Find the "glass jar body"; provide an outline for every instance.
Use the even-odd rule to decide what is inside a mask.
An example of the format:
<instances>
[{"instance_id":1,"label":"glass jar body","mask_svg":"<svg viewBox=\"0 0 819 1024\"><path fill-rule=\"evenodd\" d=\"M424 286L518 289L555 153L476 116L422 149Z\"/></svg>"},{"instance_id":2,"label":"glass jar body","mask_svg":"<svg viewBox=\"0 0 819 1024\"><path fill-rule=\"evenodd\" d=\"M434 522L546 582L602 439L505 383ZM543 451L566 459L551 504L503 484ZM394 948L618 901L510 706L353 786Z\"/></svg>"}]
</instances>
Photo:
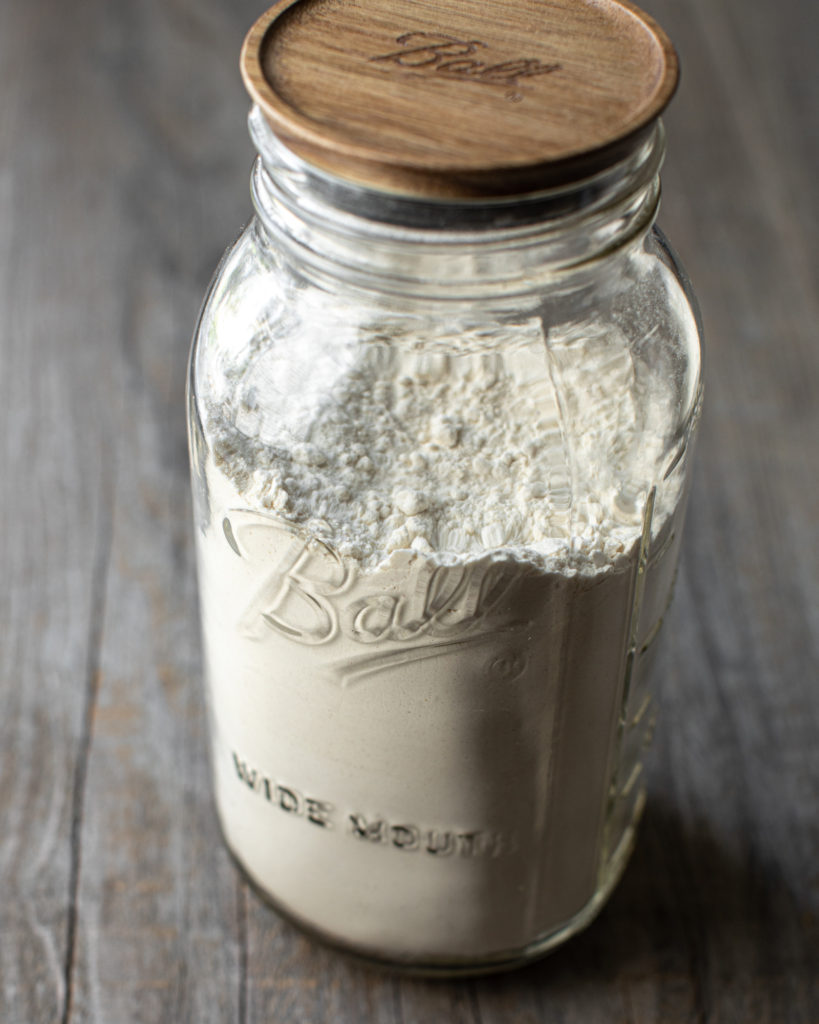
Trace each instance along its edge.
<instances>
[{"instance_id":1,"label":"glass jar body","mask_svg":"<svg viewBox=\"0 0 819 1024\"><path fill-rule=\"evenodd\" d=\"M699 329L687 286L664 240L645 224L607 252L559 267L505 235L506 257L493 232L467 239L388 227L366 255L374 274L323 257L336 243L356 247L351 221L323 247L264 205L219 268L203 310L190 359L189 414L201 605L216 798L227 843L252 880L284 913L327 940L368 958L418 970L454 973L515 965L562 941L593 918L625 866L643 801L642 758L651 729L651 665L673 585L700 393Z\"/></svg>"}]
</instances>

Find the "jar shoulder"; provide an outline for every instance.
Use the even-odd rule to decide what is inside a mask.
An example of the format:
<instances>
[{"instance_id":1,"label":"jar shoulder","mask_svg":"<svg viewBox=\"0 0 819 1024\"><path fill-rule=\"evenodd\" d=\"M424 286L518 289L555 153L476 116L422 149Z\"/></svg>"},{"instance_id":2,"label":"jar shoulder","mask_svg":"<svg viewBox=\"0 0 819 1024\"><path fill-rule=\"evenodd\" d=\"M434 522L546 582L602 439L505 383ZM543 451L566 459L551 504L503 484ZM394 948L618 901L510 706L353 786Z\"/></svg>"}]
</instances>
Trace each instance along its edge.
<instances>
[{"instance_id":1,"label":"jar shoulder","mask_svg":"<svg viewBox=\"0 0 819 1024\"><path fill-rule=\"evenodd\" d=\"M444 321L485 323L508 322L545 311L547 319L555 323L588 320L623 322L626 312L632 321L629 332L638 341L640 333L665 324L662 341L673 348L681 334L688 348L693 337L698 350L702 335L700 312L687 273L666 235L655 225L637 247L556 278L551 285L487 301L459 301L456 287L451 298L424 298L392 292L386 294L346 287L344 281L319 280L305 273L293 255L278 251L254 217L223 257L211 281L194 339L228 351L232 346L242 349L248 335L256 334L260 323L275 324L287 313L286 335L313 328L315 315L329 315L333 321L354 323L390 320L390 312L415 325L417 333Z\"/></svg>"},{"instance_id":2,"label":"jar shoulder","mask_svg":"<svg viewBox=\"0 0 819 1024\"><path fill-rule=\"evenodd\" d=\"M273 255L260 242L255 218L250 221L224 253L211 279L193 336L192 369L195 378L216 361L229 361L233 349L238 360L249 340L257 334L280 302L279 268Z\"/></svg>"}]
</instances>

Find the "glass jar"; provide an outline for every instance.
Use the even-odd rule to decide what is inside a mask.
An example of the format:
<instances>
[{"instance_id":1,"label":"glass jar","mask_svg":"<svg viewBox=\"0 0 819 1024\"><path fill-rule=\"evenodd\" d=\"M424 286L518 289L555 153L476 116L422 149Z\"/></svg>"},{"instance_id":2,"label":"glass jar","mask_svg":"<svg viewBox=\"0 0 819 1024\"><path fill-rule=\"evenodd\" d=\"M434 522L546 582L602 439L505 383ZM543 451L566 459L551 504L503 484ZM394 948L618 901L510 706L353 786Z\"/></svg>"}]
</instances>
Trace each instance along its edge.
<instances>
[{"instance_id":1,"label":"glass jar","mask_svg":"<svg viewBox=\"0 0 819 1024\"><path fill-rule=\"evenodd\" d=\"M190 361L189 422L201 605L216 800L227 845L255 885L280 911L323 939L369 959L427 972L453 973L507 967L541 954L588 923L611 892L627 861L644 800L642 758L652 728L651 666L673 587L701 388L699 320L686 278L655 222L664 139L659 119L593 173L524 195L440 199L375 188L324 170L283 144L257 105L249 126L259 155L251 179L255 216L216 271L196 332Z\"/></svg>"}]
</instances>

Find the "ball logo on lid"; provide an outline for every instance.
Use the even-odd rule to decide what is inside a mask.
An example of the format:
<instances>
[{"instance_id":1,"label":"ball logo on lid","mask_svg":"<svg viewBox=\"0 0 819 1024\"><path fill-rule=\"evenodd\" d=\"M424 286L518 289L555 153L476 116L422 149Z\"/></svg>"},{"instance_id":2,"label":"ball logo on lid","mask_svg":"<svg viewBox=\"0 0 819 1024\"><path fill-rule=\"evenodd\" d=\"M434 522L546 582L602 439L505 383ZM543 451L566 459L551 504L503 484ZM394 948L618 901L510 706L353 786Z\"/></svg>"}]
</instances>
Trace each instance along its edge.
<instances>
[{"instance_id":1,"label":"ball logo on lid","mask_svg":"<svg viewBox=\"0 0 819 1024\"><path fill-rule=\"evenodd\" d=\"M501 86L512 90L506 97L515 100L523 99L517 88L520 79L549 74L561 69L560 63L545 63L532 57L494 62L480 59L474 55L486 56L487 44L477 40L466 40L440 33L416 31L402 34L395 39L400 49L370 58L370 62L395 66L406 70L493 86Z\"/></svg>"}]
</instances>

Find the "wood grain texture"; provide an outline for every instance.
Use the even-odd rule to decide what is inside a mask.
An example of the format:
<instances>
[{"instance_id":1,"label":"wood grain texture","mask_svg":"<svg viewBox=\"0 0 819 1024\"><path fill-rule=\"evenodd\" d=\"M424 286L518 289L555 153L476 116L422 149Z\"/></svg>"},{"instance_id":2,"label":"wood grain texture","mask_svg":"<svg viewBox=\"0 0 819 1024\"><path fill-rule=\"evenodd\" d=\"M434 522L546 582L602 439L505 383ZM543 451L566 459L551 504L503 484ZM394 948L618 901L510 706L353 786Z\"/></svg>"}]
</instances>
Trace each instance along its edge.
<instances>
[{"instance_id":1,"label":"wood grain texture","mask_svg":"<svg viewBox=\"0 0 819 1024\"><path fill-rule=\"evenodd\" d=\"M677 57L659 25L622 0L467 0L281 0L256 22L243 47L241 65L247 87L285 143L304 158L354 181L409 194L448 196L502 195L537 190L590 175L622 155L666 106L677 82Z\"/></svg>"},{"instance_id":2,"label":"wood grain texture","mask_svg":"<svg viewBox=\"0 0 819 1024\"><path fill-rule=\"evenodd\" d=\"M706 405L677 597L670 624L647 814L632 864L607 908L591 929L539 964L502 978L435 984L370 972L310 943L258 902L229 864L212 811L199 663L182 394L188 341L207 281L221 251L248 215L246 107L236 65L244 30L261 11L247 0L86 0L57 20L50 0L0 5L0 480L0 623L0 1020L5 1024L216 1024L546 1024L815 1024L819 1019L819 579L819 404L819 199L814 186L819 157L819 87L812 50L819 31L819 6L807 0L644 0L680 50L683 84L668 114L669 147L661 222L683 256L702 300L708 342Z\"/></svg>"}]
</instances>

